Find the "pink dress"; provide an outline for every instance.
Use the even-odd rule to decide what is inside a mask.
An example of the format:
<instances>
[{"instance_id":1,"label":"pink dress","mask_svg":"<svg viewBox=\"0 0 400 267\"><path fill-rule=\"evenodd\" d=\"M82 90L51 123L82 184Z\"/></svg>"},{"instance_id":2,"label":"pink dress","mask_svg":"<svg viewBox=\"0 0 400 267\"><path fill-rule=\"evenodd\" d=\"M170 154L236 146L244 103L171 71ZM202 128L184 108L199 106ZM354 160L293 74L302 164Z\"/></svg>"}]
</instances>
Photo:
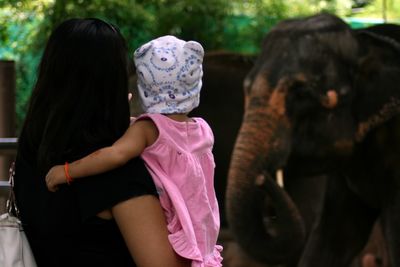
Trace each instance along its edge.
<instances>
[{"instance_id":1,"label":"pink dress","mask_svg":"<svg viewBox=\"0 0 400 267\"><path fill-rule=\"evenodd\" d=\"M143 114L138 119L150 118L158 128L159 137L153 144L145 149L141 156L153 178L159 195L160 201L166 215L169 233L169 240L177 254L192 261L192 267L214 267L221 266L222 258L220 254L222 247L216 244L220 227L219 210L213 183L215 165L212 152L214 140L212 131L207 123L202 118L195 118L190 122L179 122L171 119L161 114Z\"/></svg>"}]
</instances>

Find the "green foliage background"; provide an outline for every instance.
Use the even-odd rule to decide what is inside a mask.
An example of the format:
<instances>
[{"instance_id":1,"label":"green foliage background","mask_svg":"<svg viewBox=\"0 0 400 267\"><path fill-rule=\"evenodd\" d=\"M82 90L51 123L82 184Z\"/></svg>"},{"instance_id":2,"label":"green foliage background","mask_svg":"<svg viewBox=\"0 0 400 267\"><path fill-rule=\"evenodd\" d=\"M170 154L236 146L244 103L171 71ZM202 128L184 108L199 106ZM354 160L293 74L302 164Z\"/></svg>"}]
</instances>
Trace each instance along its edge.
<instances>
[{"instance_id":1,"label":"green foliage background","mask_svg":"<svg viewBox=\"0 0 400 267\"><path fill-rule=\"evenodd\" d=\"M227 50L245 53L257 53L262 39L266 32L280 20L291 17L304 16L323 11L331 12L343 17L352 15L361 16L360 11L355 15L352 8L356 5L364 5L368 16L379 13L380 2L388 1L388 10L400 11L400 6L396 6L392 0L280 0L128 0L0 0L0 19L3 23L0 29L0 59L16 60L17 82L16 98L17 126L18 130L25 114L26 104L36 77L36 68L41 56L44 45L52 29L62 21L72 17L95 17L103 19L118 26L127 40L129 48L131 52L141 44L157 36L168 34L172 34L184 39L198 40L203 44L206 50ZM392 11L389 17L393 14L400 14Z\"/></svg>"}]
</instances>

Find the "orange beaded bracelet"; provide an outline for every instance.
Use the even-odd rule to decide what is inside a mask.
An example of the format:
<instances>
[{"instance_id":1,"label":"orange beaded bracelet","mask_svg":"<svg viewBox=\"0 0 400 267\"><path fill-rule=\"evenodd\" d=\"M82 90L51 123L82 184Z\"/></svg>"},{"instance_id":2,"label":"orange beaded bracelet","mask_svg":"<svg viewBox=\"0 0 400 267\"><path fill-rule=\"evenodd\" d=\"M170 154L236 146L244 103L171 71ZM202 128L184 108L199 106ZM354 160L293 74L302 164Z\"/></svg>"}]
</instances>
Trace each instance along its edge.
<instances>
[{"instance_id":1,"label":"orange beaded bracelet","mask_svg":"<svg viewBox=\"0 0 400 267\"><path fill-rule=\"evenodd\" d=\"M68 162L65 162L64 167L65 174L67 183L69 185L71 184L73 180L71 176L69 174L69 166Z\"/></svg>"}]
</instances>

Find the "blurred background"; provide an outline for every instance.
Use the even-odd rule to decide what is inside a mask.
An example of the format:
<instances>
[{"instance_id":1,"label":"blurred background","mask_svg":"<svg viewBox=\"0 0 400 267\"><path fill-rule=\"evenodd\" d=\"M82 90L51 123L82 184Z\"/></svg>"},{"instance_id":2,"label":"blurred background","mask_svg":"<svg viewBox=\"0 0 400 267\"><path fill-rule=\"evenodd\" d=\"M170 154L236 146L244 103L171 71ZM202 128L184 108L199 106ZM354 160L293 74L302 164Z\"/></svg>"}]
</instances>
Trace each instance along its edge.
<instances>
[{"instance_id":1,"label":"blurred background","mask_svg":"<svg viewBox=\"0 0 400 267\"><path fill-rule=\"evenodd\" d=\"M207 51L222 50L250 54L256 54L260 47L260 42L268 30L279 21L283 19L308 15L323 11L331 12L338 15L349 23L353 28L357 28L383 22L400 22L400 1L390 0L236 0L73 0L0 0L0 60L11 60L15 62L16 75L15 96L16 107L15 130L17 134L25 114L26 106L35 78L36 70L45 42L51 31L56 25L65 19L73 17L96 17L101 18L118 26L127 40L131 52L141 44L159 35L173 34L184 39L200 40Z\"/></svg>"},{"instance_id":2,"label":"blurred background","mask_svg":"<svg viewBox=\"0 0 400 267\"><path fill-rule=\"evenodd\" d=\"M0 0L0 191L0 213L8 195L7 170L15 155L17 141L14 137L18 136L26 112L27 104L36 76L36 70L48 37L53 28L65 19L80 17L98 17L118 26L126 39L131 54L140 45L158 36L172 34L182 39L200 41L208 54L205 70L208 76L204 86L212 89L220 87L219 81L226 80L225 87L231 90L232 98L231 109L225 108L226 113L210 99L202 110L206 118L209 114L224 122L214 124L213 129L217 133L215 151L217 166L218 181L216 189L220 203L223 227L227 226L224 217L224 194L226 183L226 174L234 139L240 125L242 106L242 81L250 68L261 47L261 41L268 31L281 20L312 15L321 12L329 12L337 15L355 29L386 22L400 24L400 0L394 0L171 0ZM231 245L231 253L243 258L243 266L249 267L252 261L242 254L235 246ZM231 240L228 231L221 231L221 240ZM231 119L230 123L225 123L226 118ZM255 263L251 266L265 266ZM235 97L234 92L241 95ZM234 123L234 118L240 118Z\"/></svg>"}]
</instances>

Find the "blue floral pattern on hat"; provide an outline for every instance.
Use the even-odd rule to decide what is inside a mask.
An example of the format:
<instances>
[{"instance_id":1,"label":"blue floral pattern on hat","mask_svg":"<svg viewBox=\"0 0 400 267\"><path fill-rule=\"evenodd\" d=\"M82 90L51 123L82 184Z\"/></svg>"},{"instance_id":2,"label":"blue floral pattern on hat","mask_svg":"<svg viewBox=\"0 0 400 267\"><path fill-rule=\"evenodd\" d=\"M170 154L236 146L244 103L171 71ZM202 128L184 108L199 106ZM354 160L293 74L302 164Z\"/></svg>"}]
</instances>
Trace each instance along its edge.
<instances>
[{"instance_id":1,"label":"blue floral pattern on hat","mask_svg":"<svg viewBox=\"0 0 400 267\"><path fill-rule=\"evenodd\" d=\"M145 112L150 113L161 113L165 114L182 113L188 113L199 105L201 87L203 74L202 65L204 54L204 49L198 42L192 41L187 42L170 35L166 35L153 40L143 45L135 51L134 58L138 79L138 84L139 94L142 106Z\"/></svg>"}]
</instances>

